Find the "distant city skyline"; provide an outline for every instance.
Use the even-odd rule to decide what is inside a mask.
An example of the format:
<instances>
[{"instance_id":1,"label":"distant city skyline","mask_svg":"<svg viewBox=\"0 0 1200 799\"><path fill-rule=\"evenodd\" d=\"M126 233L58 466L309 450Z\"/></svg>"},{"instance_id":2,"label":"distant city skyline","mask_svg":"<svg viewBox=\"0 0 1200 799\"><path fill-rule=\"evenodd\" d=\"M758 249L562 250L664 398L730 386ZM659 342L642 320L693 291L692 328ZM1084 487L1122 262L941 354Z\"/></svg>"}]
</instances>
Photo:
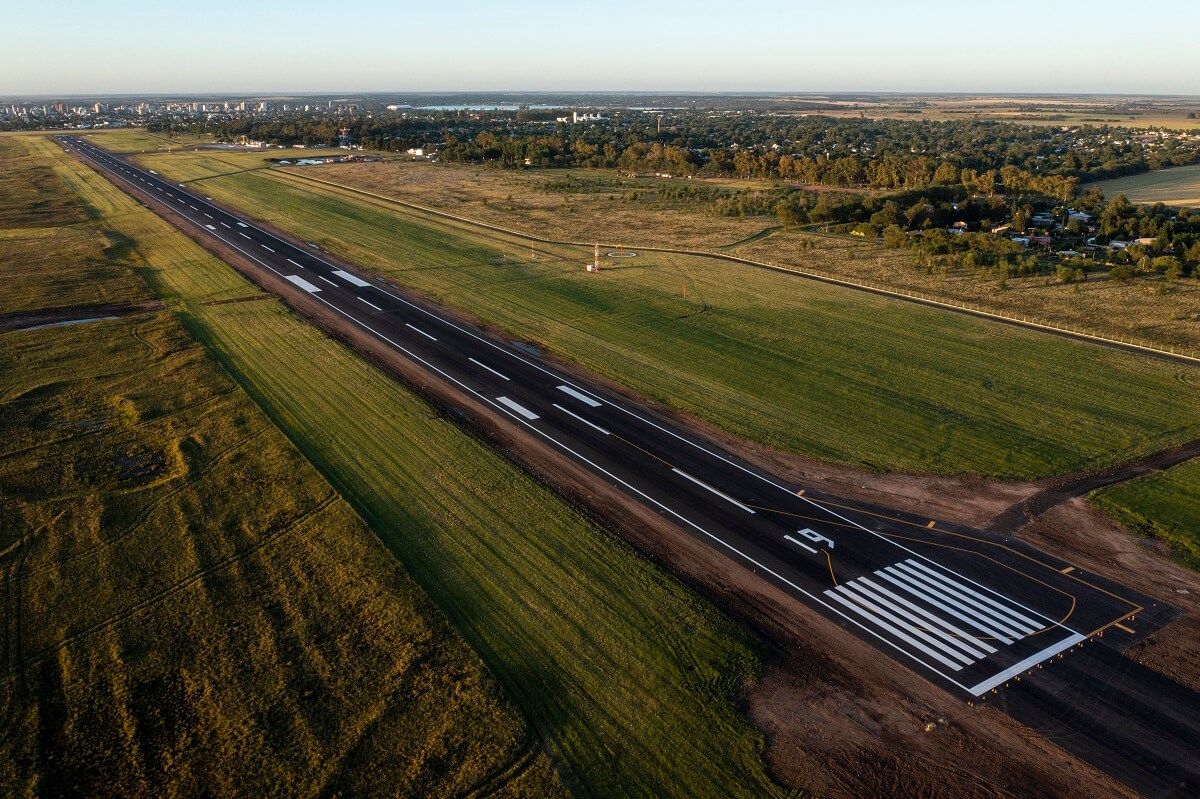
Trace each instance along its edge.
<instances>
[{"instance_id":1,"label":"distant city skyline","mask_svg":"<svg viewBox=\"0 0 1200 799\"><path fill-rule=\"evenodd\" d=\"M0 96L35 95L374 93L490 91L819 92L1200 94L1200 49L1194 42L1200 9L1193 1L1167 0L1146 13L1124 1L1104 0L1088 5L1018 0L1001 8L924 0L893 6L877 2L801 3L759 10L714 2L641 4L622 0L584 9L538 0L517 7L462 0L411 9L369 0L342 9L308 0L252 6L228 0L186 5L66 0L48 9L25 3L6 11L9 34L0 53Z\"/></svg>"}]
</instances>

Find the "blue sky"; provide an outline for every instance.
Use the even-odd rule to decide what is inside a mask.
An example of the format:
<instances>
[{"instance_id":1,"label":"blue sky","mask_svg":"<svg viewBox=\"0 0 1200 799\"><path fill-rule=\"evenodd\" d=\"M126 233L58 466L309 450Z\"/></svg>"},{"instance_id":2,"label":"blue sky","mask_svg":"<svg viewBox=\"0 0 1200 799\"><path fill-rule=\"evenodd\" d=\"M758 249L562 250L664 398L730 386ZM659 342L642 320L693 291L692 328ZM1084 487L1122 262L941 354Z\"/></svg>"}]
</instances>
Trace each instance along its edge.
<instances>
[{"instance_id":1,"label":"blue sky","mask_svg":"<svg viewBox=\"0 0 1200 799\"><path fill-rule=\"evenodd\" d=\"M1154 3L1013 0L1004 4L926 0L891 3L840 0L818 3L656 2L485 2L454 0L433 3L356 1L343 3L127 0L67 1L51 3L15 3L5 11L6 31L0 51L0 94L516 90L862 91L1074 92L1200 94L1200 1L1164 0Z\"/></svg>"}]
</instances>

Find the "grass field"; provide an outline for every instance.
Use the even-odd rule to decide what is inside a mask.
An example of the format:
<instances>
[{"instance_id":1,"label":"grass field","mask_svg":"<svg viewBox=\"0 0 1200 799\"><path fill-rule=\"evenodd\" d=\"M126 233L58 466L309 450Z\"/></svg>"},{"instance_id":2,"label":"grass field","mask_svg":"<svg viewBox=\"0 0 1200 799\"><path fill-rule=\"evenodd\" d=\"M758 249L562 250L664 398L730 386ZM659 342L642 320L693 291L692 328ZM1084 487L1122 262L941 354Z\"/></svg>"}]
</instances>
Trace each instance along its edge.
<instances>
[{"instance_id":1,"label":"grass field","mask_svg":"<svg viewBox=\"0 0 1200 799\"><path fill-rule=\"evenodd\" d=\"M0 172L0 273L4 287L0 294L0 314L46 308L58 308L84 304L124 302L147 299L150 295L144 283L118 262L123 243L89 222L84 208L74 201L62 177L51 164L28 153L20 138L0 135L0 160L5 166Z\"/></svg>"},{"instance_id":2,"label":"grass field","mask_svg":"<svg viewBox=\"0 0 1200 799\"><path fill-rule=\"evenodd\" d=\"M1188 165L1088 184L1088 188L1099 187L1109 199L1125 193L1131 202L1150 204L1161 202L1167 205L1186 207L1200 207L1200 165Z\"/></svg>"},{"instance_id":3,"label":"grass field","mask_svg":"<svg viewBox=\"0 0 1200 799\"><path fill-rule=\"evenodd\" d=\"M170 312L73 327L0 334L0 782L4 796L458 795L493 785L504 796L555 796L562 788L523 721L479 659L355 513ZM89 190L93 181L44 140L7 138L6 153L32 148L26 164L52 164L90 199L87 216L65 183L46 181L39 189L62 213L51 218L34 208L24 217L6 202L3 214L28 228L65 222L96 239L117 238L125 244L106 272L85 279L125 287L147 263L197 269L211 261L181 236L157 234L136 222L147 213L128 201ZM241 282L216 270L207 280L211 297L246 292ZM55 250L58 268L71 273L76 252Z\"/></svg>"},{"instance_id":4,"label":"grass field","mask_svg":"<svg viewBox=\"0 0 1200 799\"><path fill-rule=\"evenodd\" d=\"M1162 540L1182 562L1193 569L1200 569L1200 462L1192 461L1163 472L1146 476L1124 484L1097 492L1090 497L1092 503L1111 514L1129 529Z\"/></svg>"},{"instance_id":5,"label":"grass field","mask_svg":"<svg viewBox=\"0 0 1200 799\"><path fill-rule=\"evenodd\" d=\"M533 261L528 246L329 190L280 174L250 171L202 181L205 191L357 262L613 378L645 394L739 434L785 450L885 470L964 472L1015 478L1035 477L1111 464L1200 434L1200 410L1194 400L1200 372L1180 367L705 258L645 254L594 277L581 268L590 251L542 247ZM185 180L229 171L229 165L204 156L173 155L152 160L163 171Z\"/></svg>"},{"instance_id":6,"label":"grass field","mask_svg":"<svg viewBox=\"0 0 1200 799\"><path fill-rule=\"evenodd\" d=\"M885 249L880 242L780 229L774 215L751 215L743 218L714 215L710 199L673 195L673 191L770 188L767 184L711 180L699 181L618 178L611 170L547 170L511 171L481 167L403 162L313 166L295 170L296 174L319 177L421 205L546 238L619 243L629 246L660 246L723 250L754 259L955 302L965 302L1020 318L1025 316L1071 329L1085 329L1200 352L1200 319L1194 309L1200 297L1200 280L1182 280L1169 284L1160 277L1145 276L1126 285L1107 280L1102 266L1083 284L1068 285L1039 276L1009 278L1006 291L999 291L995 280L982 278L976 269L924 264L911 252ZM252 156L239 156L231 164L250 164Z\"/></svg>"},{"instance_id":7,"label":"grass field","mask_svg":"<svg viewBox=\"0 0 1200 799\"><path fill-rule=\"evenodd\" d=\"M143 273L311 461L355 507L462 632L537 730L559 775L579 796L769 796L781 793L763 772L761 736L736 712L737 688L755 669L755 656L743 634L718 612L576 512L501 457L437 416L431 408L272 300L211 305L213 299L258 294L250 285L191 245L181 245L177 258L148 260ZM141 240L180 239L169 227L81 167L75 170L91 203L121 206L121 228Z\"/></svg>"}]
</instances>

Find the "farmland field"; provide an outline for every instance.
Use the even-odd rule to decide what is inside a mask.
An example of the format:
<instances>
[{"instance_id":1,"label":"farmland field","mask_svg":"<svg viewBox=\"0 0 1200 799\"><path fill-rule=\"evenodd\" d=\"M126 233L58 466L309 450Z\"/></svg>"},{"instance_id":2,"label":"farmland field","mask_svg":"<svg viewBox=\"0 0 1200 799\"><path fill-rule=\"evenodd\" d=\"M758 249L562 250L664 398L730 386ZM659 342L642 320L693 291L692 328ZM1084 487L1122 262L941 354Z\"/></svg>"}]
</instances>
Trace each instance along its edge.
<instances>
[{"instance_id":1,"label":"farmland field","mask_svg":"<svg viewBox=\"0 0 1200 799\"><path fill-rule=\"evenodd\" d=\"M721 614L550 493L495 452L460 431L409 392L262 293L82 165L66 166L90 205L116 208L113 224L138 241L170 241L179 249L173 258L147 258L140 271L313 464L356 509L463 634L531 724L565 785L580 796L772 796L782 792L766 775L761 757L762 737L737 713L737 686L755 673L756 656L744 634ZM539 757L530 757L531 776L544 775ZM257 301L212 304L212 300L244 297Z\"/></svg>"},{"instance_id":2,"label":"farmland field","mask_svg":"<svg viewBox=\"0 0 1200 799\"><path fill-rule=\"evenodd\" d=\"M160 311L80 326L0 333L0 795L13 796L311 795L329 793L457 794L491 784L508 796L561 794L561 787L519 715L470 648L351 508L171 314ZM3 139L16 179L36 185L40 198L33 206L19 193L0 192L0 216L24 230L42 230L50 255L9 282L34 287L44 271L57 275L59 293L79 280L89 284L79 297L149 295L137 272L150 263L198 266L205 257L180 236L150 236L130 219L146 213L132 203L91 193L85 207L68 186L87 187L87 177L42 139ZM214 296L245 288L217 274ZM81 271L78 263L95 261L103 270Z\"/></svg>"},{"instance_id":3,"label":"farmland field","mask_svg":"<svg viewBox=\"0 0 1200 799\"><path fill-rule=\"evenodd\" d=\"M1130 530L1153 537L1164 542L1181 561L1193 569L1200 569L1200 462L1192 461L1162 472L1150 475L1098 492L1091 497L1092 503L1107 511Z\"/></svg>"},{"instance_id":4,"label":"farmland field","mask_svg":"<svg viewBox=\"0 0 1200 799\"><path fill-rule=\"evenodd\" d=\"M338 190L318 187L285 174L246 170L201 181L207 193L381 273L655 398L741 435L780 449L875 469L969 473L1010 478L1038 477L1116 462L1200 435L1195 370L706 258L645 253L597 276L582 272L591 249L531 245ZM208 155L175 155L150 158L148 162L181 180L228 173L231 165Z\"/></svg>"},{"instance_id":5,"label":"farmland field","mask_svg":"<svg viewBox=\"0 0 1200 799\"><path fill-rule=\"evenodd\" d=\"M1151 204L1160 202L1167 205L1186 207L1200 207L1200 165L1187 165L1088 184L1086 188L1097 187L1103 190L1106 197L1112 198L1124 193L1131 202Z\"/></svg>"}]
</instances>

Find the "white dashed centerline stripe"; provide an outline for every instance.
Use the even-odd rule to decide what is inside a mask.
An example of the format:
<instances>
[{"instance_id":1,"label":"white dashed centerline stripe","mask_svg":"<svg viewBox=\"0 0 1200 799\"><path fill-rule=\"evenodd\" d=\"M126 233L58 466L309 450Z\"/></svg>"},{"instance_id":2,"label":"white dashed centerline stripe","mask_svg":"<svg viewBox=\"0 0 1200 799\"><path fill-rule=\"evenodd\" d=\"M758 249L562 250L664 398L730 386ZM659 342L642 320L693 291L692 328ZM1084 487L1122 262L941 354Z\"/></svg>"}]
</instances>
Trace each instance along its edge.
<instances>
[{"instance_id":1,"label":"white dashed centerline stripe","mask_svg":"<svg viewBox=\"0 0 1200 799\"><path fill-rule=\"evenodd\" d=\"M557 389L592 407L600 407L601 403L582 393L568 386L562 385L558 385Z\"/></svg>"},{"instance_id":2,"label":"white dashed centerline stripe","mask_svg":"<svg viewBox=\"0 0 1200 799\"><path fill-rule=\"evenodd\" d=\"M229 228L231 229L230 225L224 222L219 222L219 224L227 228Z\"/></svg>"},{"instance_id":3,"label":"white dashed centerline stripe","mask_svg":"<svg viewBox=\"0 0 1200 799\"><path fill-rule=\"evenodd\" d=\"M382 311L383 309L360 296L355 295L357 299L370 307L371 307L378 311Z\"/></svg>"},{"instance_id":4,"label":"white dashed centerline stripe","mask_svg":"<svg viewBox=\"0 0 1200 799\"><path fill-rule=\"evenodd\" d=\"M518 414L531 421L541 417L507 397L502 396L496 398L496 401L506 406Z\"/></svg>"},{"instance_id":5,"label":"white dashed centerline stripe","mask_svg":"<svg viewBox=\"0 0 1200 799\"><path fill-rule=\"evenodd\" d=\"M302 269L305 268L302 264L300 264L292 259L288 258L287 261L297 267Z\"/></svg>"},{"instance_id":6,"label":"white dashed centerline stripe","mask_svg":"<svg viewBox=\"0 0 1200 799\"><path fill-rule=\"evenodd\" d=\"M248 239L252 238L243 232L239 231L239 235L247 239Z\"/></svg>"},{"instance_id":7,"label":"white dashed centerline stripe","mask_svg":"<svg viewBox=\"0 0 1200 799\"><path fill-rule=\"evenodd\" d=\"M430 339L430 340L437 341L436 337L420 329L409 323L405 323L407 328L408 327L423 336Z\"/></svg>"},{"instance_id":8,"label":"white dashed centerline stripe","mask_svg":"<svg viewBox=\"0 0 1200 799\"><path fill-rule=\"evenodd\" d=\"M319 275L317 277L321 280L329 284L340 288L337 283L323 276Z\"/></svg>"},{"instance_id":9,"label":"white dashed centerline stripe","mask_svg":"<svg viewBox=\"0 0 1200 799\"><path fill-rule=\"evenodd\" d=\"M609 431L599 426L566 408L553 402L552 406L590 427L605 435L610 435Z\"/></svg>"},{"instance_id":10,"label":"white dashed centerline stripe","mask_svg":"<svg viewBox=\"0 0 1200 799\"><path fill-rule=\"evenodd\" d=\"M751 514L756 513L753 509L741 503L724 493L702 481L674 467L672 471L677 474L700 486Z\"/></svg>"},{"instance_id":11,"label":"white dashed centerline stripe","mask_svg":"<svg viewBox=\"0 0 1200 799\"><path fill-rule=\"evenodd\" d=\"M260 246L270 252L274 253L276 251L264 244L261 244Z\"/></svg>"},{"instance_id":12,"label":"white dashed centerline stripe","mask_svg":"<svg viewBox=\"0 0 1200 799\"><path fill-rule=\"evenodd\" d=\"M501 378L506 381L510 380L510 378L489 366L470 356L468 360L480 367Z\"/></svg>"}]
</instances>

